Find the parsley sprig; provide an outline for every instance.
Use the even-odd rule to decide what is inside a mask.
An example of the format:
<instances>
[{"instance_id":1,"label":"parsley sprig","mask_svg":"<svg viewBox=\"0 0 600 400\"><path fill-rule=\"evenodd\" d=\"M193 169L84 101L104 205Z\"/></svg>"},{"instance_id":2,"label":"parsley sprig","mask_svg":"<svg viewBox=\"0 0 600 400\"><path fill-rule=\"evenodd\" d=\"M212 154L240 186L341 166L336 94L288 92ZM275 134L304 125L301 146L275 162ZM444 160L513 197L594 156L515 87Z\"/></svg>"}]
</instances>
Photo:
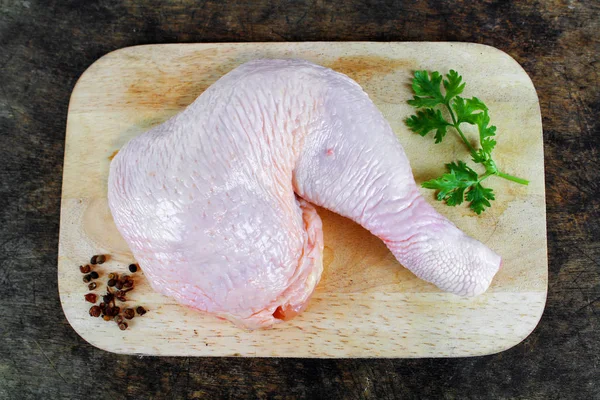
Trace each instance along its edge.
<instances>
[{"instance_id":1,"label":"parsley sprig","mask_svg":"<svg viewBox=\"0 0 600 400\"><path fill-rule=\"evenodd\" d=\"M496 127L491 125L488 107L478 97L466 98L459 96L464 90L465 86L461 76L452 69L443 77L439 72L415 71L412 86L415 95L408 103L418 109L417 113L406 119L406 123L412 131L422 136L434 131L435 143L441 143L449 130L453 128L468 148L473 162L480 164L485 168L484 174L479 174L462 161L446 163L447 172L440 177L425 182L421 185L426 188L437 190L437 200L444 201L450 206L460 205L464 200L468 201L472 210L478 215L491 205L490 201L495 199L493 190L482 185L483 181L493 175L521 184L527 185L529 181L501 172L492 157L492 153L496 145ZM461 129L463 123L477 126L479 134L479 145L477 149L470 143ZM442 113L443 108L447 111L450 121ZM442 94L442 84L444 89Z\"/></svg>"}]
</instances>

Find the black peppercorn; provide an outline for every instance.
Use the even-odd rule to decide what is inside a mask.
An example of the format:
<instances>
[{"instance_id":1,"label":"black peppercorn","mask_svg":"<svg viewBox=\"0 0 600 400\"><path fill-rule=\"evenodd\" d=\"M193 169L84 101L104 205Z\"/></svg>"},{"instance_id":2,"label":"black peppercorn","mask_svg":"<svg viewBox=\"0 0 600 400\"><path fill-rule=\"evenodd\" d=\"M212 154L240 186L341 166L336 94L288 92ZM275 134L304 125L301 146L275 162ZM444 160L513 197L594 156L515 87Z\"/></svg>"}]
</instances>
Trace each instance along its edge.
<instances>
[{"instance_id":1,"label":"black peppercorn","mask_svg":"<svg viewBox=\"0 0 600 400\"><path fill-rule=\"evenodd\" d=\"M119 324L119 329L122 330L126 330L128 328L128 324L125 322L123 322Z\"/></svg>"},{"instance_id":2,"label":"black peppercorn","mask_svg":"<svg viewBox=\"0 0 600 400\"><path fill-rule=\"evenodd\" d=\"M96 271L92 271L89 275L90 275L91 279L98 279L99 275Z\"/></svg>"},{"instance_id":3,"label":"black peppercorn","mask_svg":"<svg viewBox=\"0 0 600 400\"><path fill-rule=\"evenodd\" d=\"M88 288L89 290L93 290L97 288L97 284L95 282L91 282L90 284L89 282Z\"/></svg>"},{"instance_id":4,"label":"black peppercorn","mask_svg":"<svg viewBox=\"0 0 600 400\"><path fill-rule=\"evenodd\" d=\"M114 287L117 281L114 279L109 279L107 283L107 286L110 287Z\"/></svg>"},{"instance_id":5,"label":"black peppercorn","mask_svg":"<svg viewBox=\"0 0 600 400\"><path fill-rule=\"evenodd\" d=\"M140 316L145 314L146 312L146 311L143 306L138 306L136 310L136 311Z\"/></svg>"},{"instance_id":6,"label":"black peppercorn","mask_svg":"<svg viewBox=\"0 0 600 400\"><path fill-rule=\"evenodd\" d=\"M138 268L136 264L130 264L129 267L129 271L133 273L137 272L137 270Z\"/></svg>"},{"instance_id":7,"label":"black peppercorn","mask_svg":"<svg viewBox=\"0 0 600 400\"><path fill-rule=\"evenodd\" d=\"M124 310L123 315L126 319L130 320L130 319L134 318L135 313L133 309L129 308L128 308Z\"/></svg>"},{"instance_id":8,"label":"black peppercorn","mask_svg":"<svg viewBox=\"0 0 600 400\"><path fill-rule=\"evenodd\" d=\"M108 304L112 301L114 296L113 295L112 293L107 293L107 294L103 296L103 302L107 304Z\"/></svg>"},{"instance_id":9,"label":"black peppercorn","mask_svg":"<svg viewBox=\"0 0 600 400\"><path fill-rule=\"evenodd\" d=\"M83 265L79 267L81 273L87 274L88 273L91 271L91 267L88 265L83 266Z\"/></svg>"},{"instance_id":10,"label":"black peppercorn","mask_svg":"<svg viewBox=\"0 0 600 400\"><path fill-rule=\"evenodd\" d=\"M123 288L124 284L124 282L120 280L115 283L115 287L120 290L121 289Z\"/></svg>"},{"instance_id":11,"label":"black peppercorn","mask_svg":"<svg viewBox=\"0 0 600 400\"><path fill-rule=\"evenodd\" d=\"M83 281L84 283L88 283L90 282L92 278L91 279L91 274L88 274L83 277Z\"/></svg>"},{"instance_id":12,"label":"black peppercorn","mask_svg":"<svg viewBox=\"0 0 600 400\"><path fill-rule=\"evenodd\" d=\"M99 317L101 313L101 310L99 306L94 305L94 306L91 307L89 311L90 316L95 317Z\"/></svg>"}]
</instances>

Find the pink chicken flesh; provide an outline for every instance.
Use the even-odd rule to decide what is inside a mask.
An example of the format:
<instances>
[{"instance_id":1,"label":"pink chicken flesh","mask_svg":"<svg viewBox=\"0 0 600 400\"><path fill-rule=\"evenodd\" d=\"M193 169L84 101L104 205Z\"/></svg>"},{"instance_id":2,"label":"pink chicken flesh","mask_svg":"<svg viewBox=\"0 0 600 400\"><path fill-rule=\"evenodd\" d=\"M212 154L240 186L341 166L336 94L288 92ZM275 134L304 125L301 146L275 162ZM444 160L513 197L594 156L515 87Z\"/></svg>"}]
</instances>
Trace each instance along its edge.
<instances>
[{"instance_id":1,"label":"pink chicken flesh","mask_svg":"<svg viewBox=\"0 0 600 400\"><path fill-rule=\"evenodd\" d=\"M322 274L323 233L320 219L311 202L352 219L383 240L401 264L421 278L457 295L478 295L486 290L500 266L501 258L477 240L470 238L437 212L419 194L406 155L388 123L358 84L343 74L302 60L255 60L241 66L219 79L181 113L129 142L111 162L108 197L114 221L155 290L189 306L221 317L247 328L265 327L292 318L304 309Z\"/></svg>"}]
</instances>

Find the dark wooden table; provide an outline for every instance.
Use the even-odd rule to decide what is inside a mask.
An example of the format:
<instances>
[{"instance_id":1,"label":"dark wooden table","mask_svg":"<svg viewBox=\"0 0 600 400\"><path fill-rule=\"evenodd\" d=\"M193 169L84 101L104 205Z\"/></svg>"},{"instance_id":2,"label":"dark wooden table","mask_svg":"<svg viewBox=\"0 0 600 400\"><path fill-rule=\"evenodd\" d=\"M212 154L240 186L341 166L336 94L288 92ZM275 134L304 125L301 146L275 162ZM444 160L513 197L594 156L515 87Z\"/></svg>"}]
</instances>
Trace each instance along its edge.
<instances>
[{"instance_id":1,"label":"dark wooden table","mask_svg":"<svg viewBox=\"0 0 600 400\"><path fill-rule=\"evenodd\" d=\"M242 1L223 4L219 1L111 2L11 0L0 2L0 136L3 150L0 185L0 399L111 398L467 398L585 399L600 398L600 129L599 121L600 105L600 4L596 1L486 1L474 6L468 1L347 1L337 6L321 1ZM538 327L522 344L500 354L469 359L371 360L336 360L136 357L111 354L90 346L73 331L62 312L58 296L56 268L65 126L69 96L78 77L93 61L110 51L127 46L150 43L252 41L314 41L319 40L425 41L463 41L490 44L514 56L531 76L538 91L543 115L546 168L550 283L546 310Z\"/></svg>"}]
</instances>

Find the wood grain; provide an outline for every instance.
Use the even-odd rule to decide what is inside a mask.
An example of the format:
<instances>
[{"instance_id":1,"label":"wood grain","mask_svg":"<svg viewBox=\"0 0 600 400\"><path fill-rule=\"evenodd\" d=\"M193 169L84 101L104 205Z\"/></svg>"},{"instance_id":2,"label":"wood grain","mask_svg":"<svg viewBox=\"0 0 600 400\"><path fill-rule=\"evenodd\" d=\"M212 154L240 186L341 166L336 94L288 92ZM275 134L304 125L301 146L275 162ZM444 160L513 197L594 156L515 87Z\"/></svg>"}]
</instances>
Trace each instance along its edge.
<instances>
[{"instance_id":1,"label":"wood grain","mask_svg":"<svg viewBox=\"0 0 600 400\"><path fill-rule=\"evenodd\" d=\"M122 49L101 58L84 73L74 89L69 107L63 181L59 258L59 288L62 305L69 322L82 337L97 347L120 353L210 356L344 357L435 357L483 355L500 351L519 343L531 332L539 320L545 304L547 280L544 179L541 120L537 95L530 79L517 62L504 53L488 46L459 43L353 43L207 44L144 46ZM96 253L109 253L112 259L98 269L104 277L110 271L123 271L133 258L115 227L106 204L106 183L110 161L123 143L182 110L220 76L246 61L260 57L275 58L301 57L343 72L359 82L388 119L408 154L418 183L442 173L443 162L469 157L458 139L450 136L443 146L435 146L431 140L409 133L402 121L413 111L405 102L410 96L409 79L414 68L445 71L452 67L461 72L468 84L465 96L477 95L489 105L493 122L499 129L497 160L504 170L532 180L528 188L497 179L490 183L499 195L492 209L478 217L464 207L450 208L436 202L435 206L467 233L481 240L503 256L504 264L487 293L471 300L444 293L403 269L379 240L354 223L320 208L325 238L324 275L307 310L300 317L269 330L249 332L181 306L170 299L153 292L140 276L131 301L146 306L151 312L131 322L131 329L122 333L116 326L88 316L89 304L82 301L86 290L77 267ZM422 193L434 202L432 193L422 188Z\"/></svg>"}]
</instances>

